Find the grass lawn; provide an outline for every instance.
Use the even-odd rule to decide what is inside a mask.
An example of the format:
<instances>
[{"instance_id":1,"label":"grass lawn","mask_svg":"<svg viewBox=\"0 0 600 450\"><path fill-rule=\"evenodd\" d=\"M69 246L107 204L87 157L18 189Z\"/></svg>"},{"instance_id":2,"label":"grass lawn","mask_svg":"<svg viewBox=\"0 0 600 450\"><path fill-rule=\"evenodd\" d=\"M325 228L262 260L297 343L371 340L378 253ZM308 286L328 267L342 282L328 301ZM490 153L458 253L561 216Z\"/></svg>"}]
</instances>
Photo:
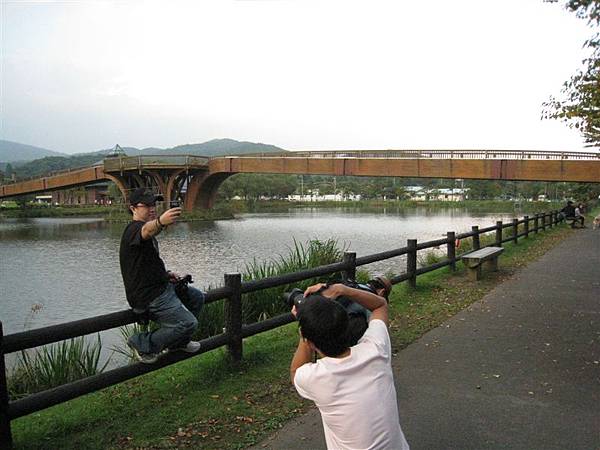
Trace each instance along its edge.
<instances>
[{"instance_id":1,"label":"grass lawn","mask_svg":"<svg viewBox=\"0 0 600 450\"><path fill-rule=\"evenodd\" d=\"M223 349L204 354L158 371L13 421L12 426L16 449L167 449L171 448L208 449L239 449L260 441L291 418L298 417L312 405L298 396L289 381L288 368L298 337L297 324L293 324L244 340L244 362L237 366L231 365ZM520 240L518 245L506 244L498 273L485 273L480 282L469 281L461 263L455 273L446 268L418 277L416 290L412 290L404 283L395 287L391 299L391 335L395 353L468 305L480 299L496 285L512 275L524 265L538 258L567 235L578 232L562 225Z\"/></svg>"}]
</instances>

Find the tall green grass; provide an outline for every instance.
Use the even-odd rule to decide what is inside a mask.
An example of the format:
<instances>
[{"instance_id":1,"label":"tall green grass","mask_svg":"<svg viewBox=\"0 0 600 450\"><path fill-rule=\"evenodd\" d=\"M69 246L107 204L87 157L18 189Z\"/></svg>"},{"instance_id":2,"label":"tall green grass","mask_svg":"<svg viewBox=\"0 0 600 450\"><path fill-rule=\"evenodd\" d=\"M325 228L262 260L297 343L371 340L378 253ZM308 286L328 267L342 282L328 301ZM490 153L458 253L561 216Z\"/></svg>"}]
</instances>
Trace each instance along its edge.
<instances>
[{"instance_id":1,"label":"tall green grass","mask_svg":"<svg viewBox=\"0 0 600 450\"><path fill-rule=\"evenodd\" d=\"M300 243L294 239L293 244L286 255L280 255L275 259L269 261L259 262L255 260L245 266L241 276L244 281L255 280L286 274L341 261L345 248L340 247L337 240L333 239L322 241L316 239L310 240L304 244ZM289 307L285 303L282 296L284 292L289 291L293 288L303 289L323 279L308 279L293 285L281 286L247 294L243 299L243 323L249 323L259 321L288 311ZM333 274L330 279L339 278L340 274Z\"/></svg>"},{"instance_id":2,"label":"tall green grass","mask_svg":"<svg viewBox=\"0 0 600 450\"><path fill-rule=\"evenodd\" d=\"M25 350L20 352L15 365L8 377L7 383L10 396L13 400L102 372L108 364L110 359L100 366L100 357L102 345L99 334L96 342L86 342L83 337L77 338L32 350Z\"/></svg>"}]
</instances>

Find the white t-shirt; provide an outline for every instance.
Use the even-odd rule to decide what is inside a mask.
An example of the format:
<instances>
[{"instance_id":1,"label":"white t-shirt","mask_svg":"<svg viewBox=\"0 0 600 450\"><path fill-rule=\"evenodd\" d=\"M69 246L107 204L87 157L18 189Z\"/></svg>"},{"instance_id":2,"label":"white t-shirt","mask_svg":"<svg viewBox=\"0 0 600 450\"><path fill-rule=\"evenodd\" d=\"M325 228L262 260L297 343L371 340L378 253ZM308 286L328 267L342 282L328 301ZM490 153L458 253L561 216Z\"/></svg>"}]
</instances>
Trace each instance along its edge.
<instances>
[{"instance_id":1,"label":"white t-shirt","mask_svg":"<svg viewBox=\"0 0 600 450\"><path fill-rule=\"evenodd\" d=\"M294 379L295 387L301 396L315 402L321 414L328 449L384 449L405 450L409 449L399 423L398 407L391 366L391 345L386 325L383 321L375 319L369 322L368 330L355 346L351 347L351 354L343 358L324 357L315 363L307 363L297 369Z\"/></svg>"}]
</instances>

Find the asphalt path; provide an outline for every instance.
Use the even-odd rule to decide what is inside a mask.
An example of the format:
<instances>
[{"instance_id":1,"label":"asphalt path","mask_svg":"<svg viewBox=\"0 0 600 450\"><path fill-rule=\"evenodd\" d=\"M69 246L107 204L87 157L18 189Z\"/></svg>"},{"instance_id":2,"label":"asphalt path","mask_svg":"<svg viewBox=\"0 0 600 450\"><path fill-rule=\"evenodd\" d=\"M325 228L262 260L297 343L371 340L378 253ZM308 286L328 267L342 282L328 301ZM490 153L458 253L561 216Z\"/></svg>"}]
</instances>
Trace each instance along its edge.
<instances>
[{"instance_id":1,"label":"asphalt path","mask_svg":"<svg viewBox=\"0 0 600 450\"><path fill-rule=\"evenodd\" d=\"M393 361L402 428L412 450L527 449L557 449L600 450L600 230L588 229L576 231L544 255L495 288L481 300L459 313L400 352ZM286 425L277 433L253 447L257 449L326 449L319 412L313 409L304 416Z\"/></svg>"}]
</instances>

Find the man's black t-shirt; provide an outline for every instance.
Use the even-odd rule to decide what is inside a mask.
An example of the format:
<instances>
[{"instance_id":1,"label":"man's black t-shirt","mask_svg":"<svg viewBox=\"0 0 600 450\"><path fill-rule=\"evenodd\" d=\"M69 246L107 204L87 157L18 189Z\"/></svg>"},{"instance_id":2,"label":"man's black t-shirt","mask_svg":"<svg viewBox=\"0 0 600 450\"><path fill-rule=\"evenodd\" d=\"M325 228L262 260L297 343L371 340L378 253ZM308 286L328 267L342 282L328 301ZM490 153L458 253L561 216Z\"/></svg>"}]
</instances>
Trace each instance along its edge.
<instances>
[{"instance_id":1,"label":"man's black t-shirt","mask_svg":"<svg viewBox=\"0 0 600 450\"><path fill-rule=\"evenodd\" d=\"M562 212L566 215L564 216L569 218L571 217L575 217L575 208L571 205L567 205L560 211Z\"/></svg>"},{"instance_id":2,"label":"man's black t-shirt","mask_svg":"<svg viewBox=\"0 0 600 450\"><path fill-rule=\"evenodd\" d=\"M143 240L140 233L145 222L139 221L132 221L125 229L122 236L120 246L120 265L128 303L131 307L144 309L155 298L162 294L166 287L169 278L162 260L159 256L158 243L154 237L148 240Z\"/></svg>"}]
</instances>

